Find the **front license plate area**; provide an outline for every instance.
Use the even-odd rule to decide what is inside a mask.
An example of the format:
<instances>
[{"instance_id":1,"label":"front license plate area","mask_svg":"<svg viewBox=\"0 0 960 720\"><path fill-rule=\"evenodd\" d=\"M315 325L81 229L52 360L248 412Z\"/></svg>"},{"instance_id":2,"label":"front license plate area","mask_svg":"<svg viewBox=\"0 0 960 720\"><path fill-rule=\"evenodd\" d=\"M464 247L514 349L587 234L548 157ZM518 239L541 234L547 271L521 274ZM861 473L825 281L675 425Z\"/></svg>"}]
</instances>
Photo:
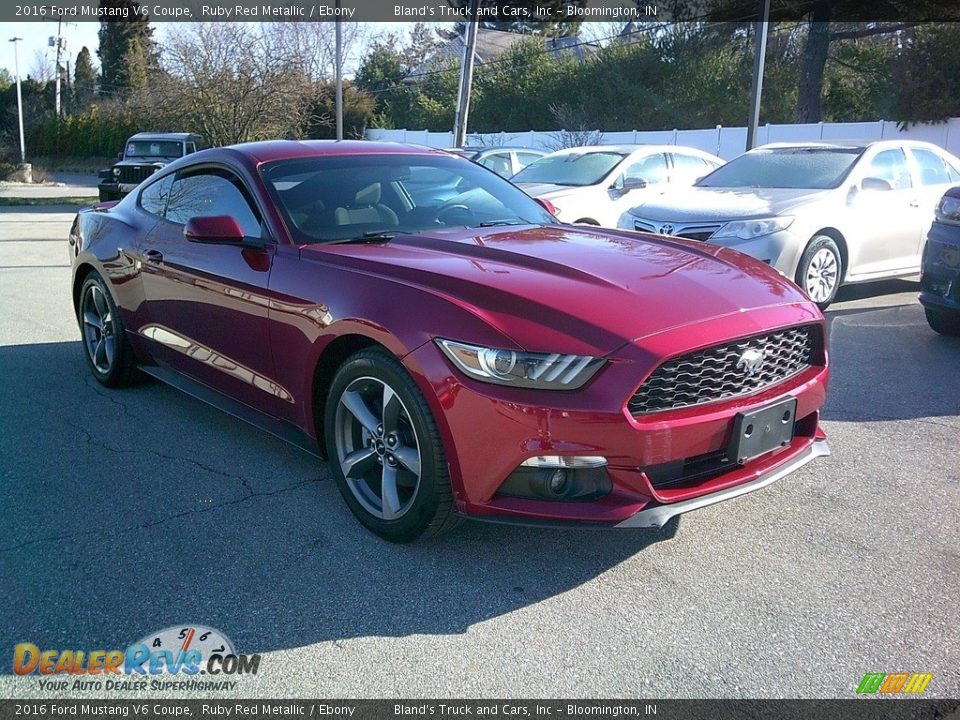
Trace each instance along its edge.
<instances>
[{"instance_id":1,"label":"front license plate area","mask_svg":"<svg viewBox=\"0 0 960 720\"><path fill-rule=\"evenodd\" d=\"M793 437L797 400L793 398L749 412L738 413L735 419L731 441L728 450L727 457L742 465L759 456L778 448L788 445Z\"/></svg>"}]
</instances>

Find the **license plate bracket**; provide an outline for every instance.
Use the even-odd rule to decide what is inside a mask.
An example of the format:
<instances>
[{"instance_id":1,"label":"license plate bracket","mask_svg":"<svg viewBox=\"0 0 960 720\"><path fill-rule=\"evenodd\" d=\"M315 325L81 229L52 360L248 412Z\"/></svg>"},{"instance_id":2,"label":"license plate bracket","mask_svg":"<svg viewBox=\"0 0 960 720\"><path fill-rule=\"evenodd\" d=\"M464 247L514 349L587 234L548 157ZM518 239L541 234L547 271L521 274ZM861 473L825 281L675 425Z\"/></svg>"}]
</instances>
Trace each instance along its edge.
<instances>
[{"instance_id":1,"label":"license plate bracket","mask_svg":"<svg viewBox=\"0 0 960 720\"><path fill-rule=\"evenodd\" d=\"M793 437L797 402L795 397L748 412L738 413L734 421L733 432L727 452L728 458L742 465L759 456L776 449L788 445Z\"/></svg>"}]
</instances>

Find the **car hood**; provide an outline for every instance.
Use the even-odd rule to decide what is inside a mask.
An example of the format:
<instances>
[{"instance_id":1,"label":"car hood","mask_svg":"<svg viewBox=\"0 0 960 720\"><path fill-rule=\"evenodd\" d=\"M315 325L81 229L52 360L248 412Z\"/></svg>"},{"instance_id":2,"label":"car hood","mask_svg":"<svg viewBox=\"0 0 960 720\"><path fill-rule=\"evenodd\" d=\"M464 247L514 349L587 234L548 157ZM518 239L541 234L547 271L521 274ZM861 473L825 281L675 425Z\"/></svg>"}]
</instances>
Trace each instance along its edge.
<instances>
[{"instance_id":1,"label":"car hood","mask_svg":"<svg viewBox=\"0 0 960 720\"><path fill-rule=\"evenodd\" d=\"M489 228L399 236L384 244L309 245L302 248L303 258L334 260L338 264L417 286L444 297L477 316L525 350L605 355L628 343L667 330L725 315L742 314L745 334L763 330L750 323L749 310L798 303L811 305L798 288L776 271L762 263L730 249L671 238L574 226L526 226ZM452 338L468 341L449 329L438 329Z\"/></svg>"},{"instance_id":2,"label":"car hood","mask_svg":"<svg viewBox=\"0 0 960 720\"><path fill-rule=\"evenodd\" d=\"M560 185L548 183L517 183L515 184L532 197L554 199L577 194L587 188L593 186L578 186Z\"/></svg>"},{"instance_id":3,"label":"car hood","mask_svg":"<svg viewBox=\"0 0 960 720\"><path fill-rule=\"evenodd\" d=\"M816 190L773 188L712 188L691 187L666 193L655 199L631 209L632 214L642 218L658 221L690 222L697 221L729 220L780 215L794 211L797 207L819 201L829 196L830 190Z\"/></svg>"},{"instance_id":4,"label":"car hood","mask_svg":"<svg viewBox=\"0 0 960 720\"><path fill-rule=\"evenodd\" d=\"M138 166L151 165L162 166L170 163L177 158L149 157L125 159L114 164L115 167L124 166Z\"/></svg>"}]
</instances>

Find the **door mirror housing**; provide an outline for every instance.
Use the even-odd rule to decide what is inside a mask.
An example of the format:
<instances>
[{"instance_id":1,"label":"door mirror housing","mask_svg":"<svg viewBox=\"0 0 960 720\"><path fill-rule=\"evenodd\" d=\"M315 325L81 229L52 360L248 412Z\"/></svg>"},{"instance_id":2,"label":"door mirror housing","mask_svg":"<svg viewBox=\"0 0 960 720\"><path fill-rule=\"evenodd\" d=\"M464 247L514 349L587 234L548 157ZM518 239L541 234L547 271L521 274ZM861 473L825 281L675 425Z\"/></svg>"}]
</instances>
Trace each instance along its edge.
<instances>
[{"instance_id":1,"label":"door mirror housing","mask_svg":"<svg viewBox=\"0 0 960 720\"><path fill-rule=\"evenodd\" d=\"M227 215L217 216L199 216L190 218L184 228L184 235L190 241L194 242L239 245L244 244L245 234L236 219Z\"/></svg>"},{"instance_id":2,"label":"door mirror housing","mask_svg":"<svg viewBox=\"0 0 960 720\"><path fill-rule=\"evenodd\" d=\"M632 190L647 188L648 183L645 179L636 177L624 177L623 184L621 190L626 193Z\"/></svg>"},{"instance_id":3,"label":"door mirror housing","mask_svg":"<svg viewBox=\"0 0 960 720\"><path fill-rule=\"evenodd\" d=\"M893 184L889 181L885 179L873 176L862 178L860 185L861 189L865 191L888 191L893 190Z\"/></svg>"}]
</instances>

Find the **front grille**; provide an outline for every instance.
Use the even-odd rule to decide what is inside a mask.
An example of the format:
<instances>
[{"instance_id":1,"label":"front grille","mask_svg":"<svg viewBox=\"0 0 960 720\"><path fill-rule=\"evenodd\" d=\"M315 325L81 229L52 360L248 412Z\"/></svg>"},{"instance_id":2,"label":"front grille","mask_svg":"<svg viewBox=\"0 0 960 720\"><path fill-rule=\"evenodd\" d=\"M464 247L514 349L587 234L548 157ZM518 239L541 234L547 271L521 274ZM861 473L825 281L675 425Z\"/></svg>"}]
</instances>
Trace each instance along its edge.
<instances>
[{"instance_id":1,"label":"front grille","mask_svg":"<svg viewBox=\"0 0 960 720\"><path fill-rule=\"evenodd\" d=\"M816 326L795 327L728 343L669 360L657 368L629 401L628 406L632 414L638 415L693 406L754 393L782 382L810 367L814 360L815 340L819 337ZM751 349L763 354L760 362L756 364L757 352L748 353ZM756 365L752 374L747 371L750 364Z\"/></svg>"},{"instance_id":2,"label":"front grille","mask_svg":"<svg viewBox=\"0 0 960 720\"><path fill-rule=\"evenodd\" d=\"M138 184L152 175L158 168L154 166L120 166L120 174L118 178L119 182L125 184Z\"/></svg>"},{"instance_id":3,"label":"front grille","mask_svg":"<svg viewBox=\"0 0 960 720\"><path fill-rule=\"evenodd\" d=\"M704 232L679 232L678 236L683 238L695 240L700 241L705 241L709 239L713 233L713 231L708 231Z\"/></svg>"}]
</instances>

